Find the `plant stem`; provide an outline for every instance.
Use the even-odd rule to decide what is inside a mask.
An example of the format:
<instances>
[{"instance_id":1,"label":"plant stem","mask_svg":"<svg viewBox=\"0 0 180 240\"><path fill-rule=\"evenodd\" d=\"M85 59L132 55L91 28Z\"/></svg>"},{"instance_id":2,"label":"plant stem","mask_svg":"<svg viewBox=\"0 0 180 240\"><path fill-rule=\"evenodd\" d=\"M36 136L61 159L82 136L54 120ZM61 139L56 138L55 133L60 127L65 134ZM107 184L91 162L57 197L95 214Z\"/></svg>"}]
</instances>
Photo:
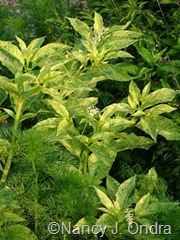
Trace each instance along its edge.
<instances>
[{"instance_id":1,"label":"plant stem","mask_svg":"<svg viewBox=\"0 0 180 240\"><path fill-rule=\"evenodd\" d=\"M11 144L11 148L7 157L7 158L4 170L1 178L1 182L4 183L5 183L7 179L7 175L8 176L12 161L13 157L13 150L15 143L16 137L16 133L18 129L22 113L22 110L24 101L22 100L20 100L17 106L17 107L14 123L12 135Z\"/></svg>"}]
</instances>

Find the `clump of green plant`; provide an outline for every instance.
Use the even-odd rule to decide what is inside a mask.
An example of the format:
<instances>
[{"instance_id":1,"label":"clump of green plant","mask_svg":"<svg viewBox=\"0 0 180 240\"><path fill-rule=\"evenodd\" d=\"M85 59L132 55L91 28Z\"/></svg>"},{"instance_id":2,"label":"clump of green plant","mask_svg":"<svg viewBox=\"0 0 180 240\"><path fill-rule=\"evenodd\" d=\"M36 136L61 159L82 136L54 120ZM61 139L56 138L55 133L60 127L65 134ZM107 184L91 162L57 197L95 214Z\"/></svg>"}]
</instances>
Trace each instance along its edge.
<instances>
[{"instance_id":1,"label":"clump of green plant","mask_svg":"<svg viewBox=\"0 0 180 240\"><path fill-rule=\"evenodd\" d=\"M1 183L0 184L0 229L1 227L0 236L2 240L8 239L7 240L13 239L11 240L15 240L18 239L22 240L25 238L31 240L37 240L37 238L30 229L23 225L23 224L26 220L25 219L21 217L19 213L21 212L21 216L22 214L22 210L18 204L14 199L14 195L10 188Z\"/></svg>"},{"instance_id":2,"label":"clump of green plant","mask_svg":"<svg viewBox=\"0 0 180 240\"><path fill-rule=\"evenodd\" d=\"M27 42L30 42L32 39L44 36L46 36L46 42L66 42L70 43L74 39L72 36L72 32L68 24L66 17L70 16L75 17L83 8L84 10L85 5L80 3L73 4L73 1L67 0L66 1L62 0L55 0L57 1L49 0L43 0L45 1L36 0L38 1L32 0L27 1L23 0L18 0L18 1L13 8L13 10L9 16L6 16L6 24L7 28L2 31L5 36L5 30L9 32L9 38L7 35L4 40L14 39L14 35L17 35L22 38Z\"/></svg>"},{"instance_id":3,"label":"clump of green plant","mask_svg":"<svg viewBox=\"0 0 180 240\"><path fill-rule=\"evenodd\" d=\"M95 189L102 205L101 210L102 214L96 221L97 228L96 230L98 233L98 226L102 226L106 230L105 233L108 239L152 239L152 234L146 234L146 232L137 231L134 227L135 223L142 225L144 224L149 227L157 221L158 225L163 224L164 227L171 223L169 229L169 233L161 231L157 237L157 239L175 239L178 235L178 223L176 218L179 213L179 209L178 204L174 204L166 197L165 193L166 187L157 176L154 167L145 175L138 175L132 177L120 184L113 178L107 175L106 182L106 189L96 187ZM85 224L90 224L86 218L82 218L77 224L81 226ZM171 220L169 223L169 214L175 214L176 217L171 216ZM171 235L173 229L174 234Z\"/></svg>"},{"instance_id":4,"label":"clump of green plant","mask_svg":"<svg viewBox=\"0 0 180 240\"><path fill-rule=\"evenodd\" d=\"M4 69L9 70L9 75L4 74L0 75L1 103L0 121L9 123L10 136L3 133L0 139L3 149L2 153L3 161L1 182L9 185L16 194L17 198L27 213L28 225L40 239L48 239L46 227L53 217L58 223L63 221L75 223L81 218L89 216L93 219L97 218L98 212L98 192L93 189L100 189L103 181L108 175L116 158L118 152L137 148L148 149L156 143L159 135L167 139L176 141L180 139L180 129L176 121L167 114L177 110L170 104L179 91L168 88L162 88L151 92L151 83L146 84L142 89L135 82L123 63L112 62L112 60L119 58L123 60L133 58L133 56L123 49L135 43L142 34L127 29L129 23L122 26L116 25L108 28L104 27L103 19L100 14L95 13L93 28L78 19L68 18L72 26L79 36L73 47L59 43L51 43L41 47L45 37L35 39L27 46L23 40L16 36L18 46L6 41L0 41L0 60ZM97 108L98 98L93 96L93 92L98 92L97 83L106 80L121 82L130 82L127 97L119 101L106 106L101 109ZM61 156L61 152L70 153L66 158ZM135 176L130 181L135 189ZM67 239L73 237L66 234L62 238ZM150 195L145 195L145 201L149 201ZM78 207L80 202L82 207ZM24 123L28 122L28 126Z\"/></svg>"}]
</instances>

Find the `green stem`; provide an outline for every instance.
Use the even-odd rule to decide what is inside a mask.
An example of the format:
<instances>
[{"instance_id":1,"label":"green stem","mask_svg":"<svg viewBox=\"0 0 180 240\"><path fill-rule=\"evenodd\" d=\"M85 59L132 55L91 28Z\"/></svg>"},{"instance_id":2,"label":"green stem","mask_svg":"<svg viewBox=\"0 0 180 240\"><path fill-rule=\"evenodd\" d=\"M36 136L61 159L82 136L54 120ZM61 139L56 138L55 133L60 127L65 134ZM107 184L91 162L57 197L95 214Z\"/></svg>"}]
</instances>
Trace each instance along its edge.
<instances>
[{"instance_id":1,"label":"green stem","mask_svg":"<svg viewBox=\"0 0 180 240\"><path fill-rule=\"evenodd\" d=\"M7 158L4 170L1 178L1 182L4 183L6 182L8 174L9 174L10 169L13 157L13 149L15 144L16 138L16 133L18 129L19 126L22 113L23 105L24 101L22 100L18 103L17 107L14 123L12 135L11 144L11 148L7 157Z\"/></svg>"}]
</instances>

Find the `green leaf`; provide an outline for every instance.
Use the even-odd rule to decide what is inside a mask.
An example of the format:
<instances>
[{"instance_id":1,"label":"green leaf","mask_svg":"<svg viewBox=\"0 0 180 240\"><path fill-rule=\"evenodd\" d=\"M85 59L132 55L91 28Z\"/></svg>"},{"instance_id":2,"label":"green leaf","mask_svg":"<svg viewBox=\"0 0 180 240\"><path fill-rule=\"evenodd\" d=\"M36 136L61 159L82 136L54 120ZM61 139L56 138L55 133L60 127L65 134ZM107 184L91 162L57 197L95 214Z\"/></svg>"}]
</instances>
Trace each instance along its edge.
<instances>
[{"instance_id":1,"label":"green leaf","mask_svg":"<svg viewBox=\"0 0 180 240\"><path fill-rule=\"evenodd\" d=\"M129 86L129 92L132 97L133 101L135 101L135 102L138 106L140 101L141 96L140 89L139 89L134 81L131 81L130 85Z\"/></svg>"},{"instance_id":2,"label":"green leaf","mask_svg":"<svg viewBox=\"0 0 180 240\"><path fill-rule=\"evenodd\" d=\"M101 15L96 12L95 11L94 22L94 27L93 25L94 29L94 32L97 34L99 34L99 31L100 33L103 27L103 19Z\"/></svg>"},{"instance_id":3,"label":"green leaf","mask_svg":"<svg viewBox=\"0 0 180 240\"><path fill-rule=\"evenodd\" d=\"M113 203L112 202L103 191L102 191L96 187L95 186L95 190L102 204L109 210L113 209L114 207Z\"/></svg>"},{"instance_id":4,"label":"green leaf","mask_svg":"<svg viewBox=\"0 0 180 240\"><path fill-rule=\"evenodd\" d=\"M98 220L96 222L97 226L101 226L103 228L106 226L111 227L115 225L115 221L112 216L106 213L105 213L103 214L102 214Z\"/></svg>"},{"instance_id":5,"label":"green leaf","mask_svg":"<svg viewBox=\"0 0 180 240\"><path fill-rule=\"evenodd\" d=\"M95 141L89 147L92 153L89 157L88 162L89 176L90 174L91 179L96 180L100 182L104 177L106 177L109 172L110 168L111 168L114 161L117 153L116 146L113 140L111 138L109 139L105 139L106 143Z\"/></svg>"},{"instance_id":6,"label":"green leaf","mask_svg":"<svg viewBox=\"0 0 180 240\"><path fill-rule=\"evenodd\" d=\"M150 199L150 195L148 192L148 194L142 197L137 203L135 209L135 214L138 216L144 216L144 215L146 211L146 209L149 203Z\"/></svg>"},{"instance_id":7,"label":"green leaf","mask_svg":"<svg viewBox=\"0 0 180 240\"><path fill-rule=\"evenodd\" d=\"M149 82L144 88L142 92L142 98L146 98L150 91L150 87L151 83Z\"/></svg>"},{"instance_id":8,"label":"green leaf","mask_svg":"<svg viewBox=\"0 0 180 240\"><path fill-rule=\"evenodd\" d=\"M108 65L102 64L104 65L100 65L97 69L96 72L96 74L98 70L99 72L99 74L106 76L107 80L108 79L119 81L129 81L133 78L132 77L128 75L127 71L122 69L120 65L118 64L112 65L114 64L106 64Z\"/></svg>"},{"instance_id":9,"label":"green leaf","mask_svg":"<svg viewBox=\"0 0 180 240\"><path fill-rule=\"evenodd\" d=\"M158 105L153 107L145 111L148 115L152 115L156 116L161 114L164 113L168 113L173 111L177 109L166 104L160 104Z\"/></svg>"},{"instance_id":10,"label":"green leaf","mask_svg":"<svg viewBox=\"0 0 180 240\"><path fill-rule=\"evenodd\" d=\"M119 132L135 124L133 123L135 122L133 122L121 117L116 117L111 119L110 119L105 122L101 127L103 131Z\"/></svg>"},{"instance_id":11,"label":"green leaf","mask_svg":"<svg viewBox=\"0 0 180 240\"><path fill-rule=\"evenodd\" d=\"M61 119L62 118L49 118L45 120L43 120L37 123L34 127L35 128L41 129L50 128L57 128L58 125Z\"/></svg>"},{"instance_id":12,"label":"green leaf","mask_svg":"<svg viewBox=\"0 0 180 240\"><path fill-rule=\"evenodd\" d=\"M88 40L92 39L91 38L92 33L90 29L87 24L83 22L78 19L72 18L68 18L68 19L75 30L76 31L83 37Z\"/></svg>"},{"instance_id":13,"label":"green leaf","mask_svg":"<svg viewBox=\"0 0 180 240\"><path fill-rule=\"evenodd\" d=\"M118 151L124 151L124 150L137 148L150 149L148 148L154 144L154 142L152 140L146 137L141 136L137 136L133 133L128 134L126 133L121 133L119 134L118 135L118 139L116 141Z\"/></svg>"},{"instance_id":14,"label":"green leaf","mask_svg":"<svg viewBox=\"0 0 180 240\"><path fill-rule=\"evenodd\" d=\"M0 60L5 67L6 67L15 75L18 73L22 72L22 71L24 64L24 57L22 53L18 48L18 47L7 41L0 41Z\"/></svg>"},{"instance_id":15,"label":"green leaf","mask_svg":"<svg viewBox=\"0 0 180 240\"><path fill-rule=\"evenodd\" d=\"M140 70L139 74L139 78L143 78L145 74L146 77L147 73L149 73L153 70L150 68L144 67Z\"/></svg>"},{"instance_id":16,"label":"green leaf","mask_svg":"<svg viewBox=\"0 0 180 240\"><path fill-rule=\"evenodd\" d=\"M138 110L133 114L132 115L132 116L137 117L138 117L138 118L143 116L146 115L142 110Z\"/></svg>"},{"instance_id":17,"label":"green leaf","mask_svg":"<svg viewBox=\"0 0 180 240\"><path fill-rule=\"evenodd\" d=\"M25 42L20 38L16 36L15 35L17 42L18 40L19 46L22 52L24 52L26 49L27 48Z\"/></svg>"},{"instance_id":18,"label":"green leaf","mask_svg":"<svg viewBox=\"0 0 180 240\"><path fill-rule=\"evenodd\" d=\"M129 94L127 99L130 106L134 111L137 107L137 104L132 95L130 94Z\"/></svg>"},{"instance_id":19,"label":"green leaf","mask_svg":"<svg viewBox=\"0 0 180 240\"><path fill-rule=\"evenodd\" d=\"M13 118L15 118L15 114L12 110L4 108L2 109L7 113L9 113L7 114Z\"/></svg>"},{"instance_id":20,"label":"green leaf","mask_svg":"<svg viewBox=\"0 0 180 240\"><path fill-rule=\"evenodd\" d=\"M107 34L112 34L110 33L119 31L124 30L130 25L131 21L128 22L124 25L115 25L109 28L107 32Z\"/></svg>"},{"instance_id":21,"label":"green leaf","mask_svg":"<svg viewBox=\"0 0 180 240\"><path fill-rule=\"evenodd\" d=\"M89 53L91 53L91 55L89 54L87 54L88 58L90 58L91 61L93 61L95 57L96 59L98 55L98 52L96 46L93 44L94 43L85 39L82 39L81 42L85 48L86 48Z\"/></svg>"},{"instance_id":22,"label":"green leaf","mask_svg":"<svg viewBox=\"0 0 180 240\"><path fill-rule=\"evenodd\" d=\"M9 79L3 76L0 76L0 84L1 88L8 92L10 94L14 97L16 97L18 94L18 89L17 84L15 84L11 82L10 81Z\"/></svg>"},{"instance_id":23,"label":"green leaf","mask_svg":"<svg viewBox=\"0 0 180 240\"><path fill-rule=\"evenodd\" d=\"M122 211L129 207L131 205L132 201L132 199L134 199L135 186L135 182L136 178L134 175L133 177L125 181L120 185L116 194L116 199L115 204L116 208L120 211Z\"/></svg>"},{"instance_id":24,"label":"green leaf","mask_svg":"<svg viewBox=\"0 0 180 240\"><path fill-rule=\"evenodd\" d=\"M72 47L59 43L50 43L38 49L31 60L32 62L32 68L36 67L37 66L43 67L44 66L50 66L48 65L52 62L56 62L56 64L58 60L60 60L64 59L64 53Z\"/></svg>"},{"instance_id":25,"label":"green leaf","mask_svg":"<svg viewBox=\"0 0 180 240\"><path fill-rule=\"evenodd\" d=\"M131 45L137 41L137 37L138 38L142 35L133 31L125 30L119 30L121 31L117 31L111 32L109 35L109 31L107 31L104 37L98 47L99 50L103 49L102 48L106 49L110 49L112 51L116 51L127 47L130 45Z\"/></svg>"},{"instance_id":26,"label":"green leaf","mask_svg":"<svg viewBox=\"0 0 180 240\"><path fill-rule=\"evenodd\" d=\"M30 44L28 46L27 50L32 53L35 51L37 51L41 46L44 41L45 37L40 37L42 38L39 38L32 40Z\"/></svg>"},{"instance_id":27,"label":"green leaf","mask_svg":"<svg viewBox=\"0 0 180 240\"><path fill-rule=\"evenodd\" d=\"M158 116L157 118L156 116L156 120L158 123L159 134L166 138L168 140L180 140L180 126L175 123L171 120L162 116Z\"/></svg>"},{"instance_id":28,"label":"green leaf","mask_svg":"<svg viewBox=\"0 0 180 240\"><path fill-rule=\"evenodd\" d=\"M2 103L6 100L7 96L8 96L6 91L5 90L0 88L0 107Z\"/></svg>"},{"instance_id":29,"label":"green leaf","mask_svg":"<svg viewBox=\"0 0 180 240\"><path fill-rule=\"evenodd\" d=\"M7 212L6 210L3 214L3 223L14 222L21 222L25 221L23 218L18 215L11 212Z\"/></svg>"},{"instance_id":30,"label":"green leaf","mask_svg":"<svg viewBox=\"0 0 180 240\"><path fill-rule=\"evenodd\" d=\"M78 97L79 98L75 97L77 98L71 98L66 101L66 105L68 109L69 113L71 117L74 116L78 116L87 115L90 108L93 108L97 103L97 98L92 97L88 97L84 98ZM82 90L83 92L83 89Z\"/></svg>"},{"instance_id":31,"label":"green leaf","mask_svg":"<svg viewBox=\"0 0 180 240\"><path fill-rule=\"evenodd\" d=\"M31 61L38 50L40 49L45 37L40 37L42 38L39 38L32 40L28 47L26 48L24 52L24 56L26 60L26 62L28 66L29 67L30 67L29 65L30 61Z\"/></svg>"},{"instance_id":32,"label":"green leaf","mask_svg":"<svg viewBox=\"0 0 180 240\"><path fill-rule=\"evenodd\" d=\"M146 117L142 117L140 121L137 125L137 127L141 128L143 130L152 137L155 142L158 134L162 135L164 137L168 140L180 140L180 127L170 119L167 118L162 116L144 116Z\"/></svg>"},{"instance_id":33,"label":"green leaf","mask_svg":"<svg viewBox=\"0 0 180 240\"><path fill-rule=\"evenodd\" d=\"M15 224L17 225L9 226L7 228L7 238L5 239L10 240L25 240L23 239L30 240L38 240L37 236L28 228L20 224Z\"/></svg>"},{"instance_id":34,"label":"green leaf","mask_svg":"<svg viewBox=\"0 0 180 240\"><path fill-rule=\"evenodd\" d=\"M112 138L116 136L116 134L115 133L103 131L102 130L98 132L96 132L91 136L90 141L91 142L92 142L96 140L102 140L106 138Z\"/></svg>"},{"instance_id":35,"label":"green leaf","mask_svg":"<svg viewBox=\"0 0 180 240\"><path fill-rule=\"evenodd\" d=\"M63 145L70 153L79 158L80 158L83 148L83 144L82 143L79 139L75 138L71 138L73 139L60 139L60 141Z\"/></svg>"},{"instance_id":36,"label":"green leaf","mask_svg":"<svg viewBox=\"0 0 180 240\"><path fill-rule=\"evenodd\" d=\"M150 197L149 195L148 197L148 194L144 196L138 201L137 205L138 203L138 212L135 208L135 217L134 221L136 221L136 220L141 223L144 224L144 221L146 219L142 217L152 216L163 210L160 208L160 204L157 200L152 203L149 203Z\"/></svg>"},{"instance_id":37,"label":"green leaf","mask_svg":"<svg viewBox=\"0 0 180 240\"><path fill-rule=\"evenodd\" d=\"M138 48L138 53L141 55L145 62L147 62L150 66L154 66L153 65L155 61L151 51L148 51L146 48L142 47L140 48Z\"/></svg>"},{"instance_id":38,"label":"green leaf","mask_svg":"<svg viewBox=\"0 0 180 240\"><path fill-rule=\"evenodd\" d=\"M163 89L159 89L151 93L146 97L142 98L142 108L144 109L155 105L160 103L169 102L173 100L176 95L176 91L172 90L174 89L165 88L161 88Z\"/></svg>"},{"instance_id":39,"label":"green leaf","mask_svg":"<svg viewBox=\"0 0 180 240\"><path fill-rule=\"evenodd\" d=\"M114 199L116 192L117 192L120 185L120 183L112 177L109 175L108 175L106 179L106 185L108 193L111 199Z\"/></svg>"},{"instance_id":40,"label":"green leaf","mask_svg":"<svg viewBox=\"0 0 180 240\"><path fill-rule=\"evenodd\" d=\"M157 182L158 181L158 177L156 171L154 167L152 167L148 172L148 174L147 175L154 181L152 182Z\"/></svg>"},{"instance_id":41,"label":"green leaf","mask_svg":"<svg viewBox=\"0 0 180 240\"><path fill-rule=\"evenodd\" d=\"M69 123L68 119L64 119L60 121L57 129L57 134L56 135L58 136L62 134L63 133L67 132L69 130L70 122Z\"/></svg>"},{"instance_id":42,"label":"green leaf","mask_svg":"<svg viewBox=\"0 0 180 240\"><path fill-rule=\"evenodd\" d=\"M100 117L100 121L104 121L111 117L116 111L117 109L117 104L113 103L115 104L112 104L106 107L102 110L103 113Z\"/></svg>"},{"instance_id":43,"label":"green leaf","mask_svg":"<svg viewBox=\"0 0 180 240\"><path fill-rule=\"evenodd\" d=\"M81 78L84 81L88 81L90 86L95 83L99 81L105 80L107 79L119 81L128 81L132 80L132 77L128 74L126 70L124 70L121 66L121 64L101 64L100 66L92 68L82 75Z\"/></svg>"},{"instance_id":44,"label":"green leaf","mask_svg":"<svg viewBox=\"0 0 180 240\"><path fill-rule=\"evenodd\" d=\"M151 136L154 141L156 142L156 139L159 132L158 127L158 122L157 124L158 119L156 117L152 116L145 116L141 117L141 119L137 126L141 125L140 126L142 127L143 131L144 131Z\"/></svg>"},{"instance_id":45,"label":"green leaf","mask_svg":"<svg viewBox=\"0 0 180 240\"><path fill-rule=\"evenodd\" d=\"M45 102L49 103L47 104L50 105L56 112L57 113L61 116L65 118L67 117L67 118L69 117L69 113L65 106L61 103L54 100L49 100L49 99Z\"/></svg>"},{"instance_id":46,"label":"green leaf","mask_svg":"<svg viewBox=\"0 0 180 240\"><path fill-rule=\"evenodd\" d=\"M104 55L106 56L102 59L105 60L113 59L120 58L134 58L131 54L125 51L123 51L119 50L119 51L110 52Z\"/></svg>"},{"instance_id":47,"label":"green leaf","mask_svg":"<svg viewBox=\"0 0 180 240\"><path fill-rule=\"evenodd\" d=\"M23 115L20 121L20 122L24 122L22 121L26 120L30 118L33 118L38 114L34 113L27 113Z\"/></svg>"}]
</instances>

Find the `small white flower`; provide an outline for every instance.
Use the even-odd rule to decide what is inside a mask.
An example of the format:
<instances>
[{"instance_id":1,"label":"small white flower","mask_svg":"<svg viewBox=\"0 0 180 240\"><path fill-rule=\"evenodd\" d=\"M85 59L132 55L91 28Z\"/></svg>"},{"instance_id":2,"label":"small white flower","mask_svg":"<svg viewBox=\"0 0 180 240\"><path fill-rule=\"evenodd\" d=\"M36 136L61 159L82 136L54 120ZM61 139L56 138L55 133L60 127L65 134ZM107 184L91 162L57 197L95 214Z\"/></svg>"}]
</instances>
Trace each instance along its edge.
<instances>
[{"instance_id":1,"label":"small white flower","mask_svg":"<svg viewBox=\"0 0 180 240\"><path fill-rule=\"evenodd\" d=\"M126 220L128 223L129 224L133 222L134 212L135 211L126 209L125 212L125 216Z\"/></svg>"},{"instance_id":2,"label":"small white flower","mask_svg":"<svg viewBox=\"0 0 180 240\"><path fill-rule=\"evenodd\" d=\"M88 109L88 113L92 116L96 115L97 114L100 112L99 108L98 108L94 106L93 107L89 107Z\"/></svg>"},{"instance_id":3,"label":"small white flower","mask_svg":"<svg viewBox=\"0 0 180 240\"><path fill-rule=\"evenodd\" d=\"M96 45L102 40L105 33L108 29L109 28L103 27L98 34L95 34L92 38L92 42L93 40L94 45Z\"/></svg>"}]
</instances>

